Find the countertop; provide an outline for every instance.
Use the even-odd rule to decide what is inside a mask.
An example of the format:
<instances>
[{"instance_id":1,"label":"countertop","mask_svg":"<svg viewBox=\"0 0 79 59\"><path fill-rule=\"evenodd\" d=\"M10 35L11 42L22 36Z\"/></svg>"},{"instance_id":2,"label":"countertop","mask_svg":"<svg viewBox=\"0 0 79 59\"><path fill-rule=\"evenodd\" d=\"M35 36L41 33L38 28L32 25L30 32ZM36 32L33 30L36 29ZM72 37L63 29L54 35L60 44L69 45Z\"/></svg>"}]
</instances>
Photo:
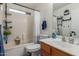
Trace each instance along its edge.
<instances>
[{"instance_id":1,"label":"countertop","mask_svg":"<svg viewBox=\"0 0 79 59\"><path fill-rule=\"evenodd\" d=\"M45 43L60 50L68 53L72 55L79 56L79 45L69 44L71 43L61 41L61 39L57 38L58 39L48 38L46 39L44 39L40 40L40 41Z\"/></svg>"}]
</instances>

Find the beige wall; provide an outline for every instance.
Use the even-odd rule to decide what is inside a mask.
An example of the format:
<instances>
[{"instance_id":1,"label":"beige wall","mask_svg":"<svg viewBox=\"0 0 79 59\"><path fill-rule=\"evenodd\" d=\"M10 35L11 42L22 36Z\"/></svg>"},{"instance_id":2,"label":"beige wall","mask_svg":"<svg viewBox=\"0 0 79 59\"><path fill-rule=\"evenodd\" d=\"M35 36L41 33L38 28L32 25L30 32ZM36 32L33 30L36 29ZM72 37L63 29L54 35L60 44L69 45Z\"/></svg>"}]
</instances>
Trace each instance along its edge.
<instances>
[{"instance_id":1,"label":"beige wall","mask_svg":"<svg viewBox=\"0 0 79 59\"><path fill-rule=\"evenodd\" d=\"M37 6L33 7L34 8L40 11L41 14L41 23L42 23L43 17L45 17L47 22L47 29L43 31L43 30L40 29L41 30L41 34L47 34L47 35L51 34L53 32L53 18L52 18L52 14L54 13L52 11L53 10L52 7L53 7L53 4L50 4L50 3L44 3L44 4L41 3L41 4L37 4ZM25 40L26 42L32 42L33 39L33 31L34 31L34 18L33 18L33 15L34 13L33 13L33 10L30 10L22 7L11 4L8 4L8 8L12 8L17 10L21 10L21 11L27 11L32 13L32 16L30 17L30 16L26 16L26 28L25 29L26 29L26 32L25 33L27 34L25 36L26 37ZM23 17L20 17L18 16L19 18L18 18L18 21L22 21L22 19ZM14 39L15 37L13 38L11 35L9 39L9 40ZM14 24L17 25L16 27L18 27L18 25L21 25L21 24ZM20 36L22 36L23 33L20 33L21 35ZM12 19L12 21L15 21ZM40 24L40 27L41 27L41 24ZM17 36L17 35L14 35L14 36ZM14 31L16 33L16 31ZM24 18L25 18L25 15ZM27 4L26 4L28 6ZM36 5L36 4L35 5ZM10 18L11 19L11 18ZM17 19L16 19L17 20ZM21 30L21 29L20 30ZM19 30L18 30L19 31ZM22 37L21 38L22 38Z\"/></svg>"},{"instance_id":2,"label":"beige wall","mask_svg":"<svg viewBox=\"0 0 79 59\"><path fill-rule=\"evenodd\" d=\"M49 3L41 3L37 4L37 7L35 9L39 10L41 15L41 22L40 27L41 27L42 21L45 16L47 23L47 28L48 29L44 30L41 29L41 34L45 34L50 35L52 33L53 29L52 30L53 26L52 24L53 22L53 17L52 19L53 9L53 4Z\"/></svg>"}]
</instances>

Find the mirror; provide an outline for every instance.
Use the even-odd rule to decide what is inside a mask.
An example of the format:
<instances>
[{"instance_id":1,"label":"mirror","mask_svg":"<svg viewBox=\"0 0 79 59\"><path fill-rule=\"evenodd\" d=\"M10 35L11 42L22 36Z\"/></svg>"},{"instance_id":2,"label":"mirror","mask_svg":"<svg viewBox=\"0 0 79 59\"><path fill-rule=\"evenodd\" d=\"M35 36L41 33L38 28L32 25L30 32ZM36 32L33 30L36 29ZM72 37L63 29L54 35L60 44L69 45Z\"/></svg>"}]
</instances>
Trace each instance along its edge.
<instances>
[{"instance_id":1,"label":"mirror","mask_svg":"<svg viewBox=\"0 0 79 59\"><path fill-rule=\"evenodd\" d=\"M66 4L59 3L61 4L54 3L53 5L54 9L53 7L53 12L54 16L53 14L53 20L54 18L56 22L57 20L56 27L56 32L60 34L58 35L62 35L62 32L64 36L66 36L70 37L73 32L74 32L74 34L77 38L79 36L78 32L79 34L78 26L79 28L79 23L77 22L79 17L79 15L78 17L79 11L75 5L78 5L76 4L72 4L64 3ZM63 5L61 7L58 5ZM66 5L68 6L65 6ZM72 7L71 8L71 6L72 6ZM76 34L77 34L77 35L76 36Z\"/></svg>"}]
</instances>

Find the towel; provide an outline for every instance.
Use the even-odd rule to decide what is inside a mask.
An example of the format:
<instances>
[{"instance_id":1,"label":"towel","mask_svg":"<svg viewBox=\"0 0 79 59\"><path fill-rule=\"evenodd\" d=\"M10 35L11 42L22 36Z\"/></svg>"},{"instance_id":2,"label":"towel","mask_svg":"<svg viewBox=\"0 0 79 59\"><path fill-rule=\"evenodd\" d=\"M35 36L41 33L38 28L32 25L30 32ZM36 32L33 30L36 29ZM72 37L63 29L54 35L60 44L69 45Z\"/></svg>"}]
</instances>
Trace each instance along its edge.
<instances>
[{"instance_id":1,"label":"towel","mask_svg":"<svg viewBox=\"0 0 79 59\"><path fill-rule=\"evenodd\" d=\"M4 56L4 51L3 40L1 32L1 24L0 27L0 56Z\"/></svg>"},{"instance_id":2,"label":"towel","mask_svg":"<svg viewBox=\"0 0 79 59\"><path fill-rule=\"evenodd\" d=\"M42 30L45 30L47 27L47 23L45 19L42 24Z\"/></svg>"}]
</instances>

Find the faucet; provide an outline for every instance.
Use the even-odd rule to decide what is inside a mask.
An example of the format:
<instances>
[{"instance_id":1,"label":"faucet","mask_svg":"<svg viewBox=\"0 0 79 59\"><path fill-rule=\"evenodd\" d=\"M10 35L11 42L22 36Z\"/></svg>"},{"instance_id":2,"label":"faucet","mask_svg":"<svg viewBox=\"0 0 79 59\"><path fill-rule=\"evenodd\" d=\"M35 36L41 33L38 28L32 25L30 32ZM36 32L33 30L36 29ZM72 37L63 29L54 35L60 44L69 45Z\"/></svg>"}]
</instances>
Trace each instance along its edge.
<instances>
[{"instance_id":1,"label":"faucet","mask_svg":"<svg viewBox=\"0 0 79 59\"><path fill-rule=\"evenodd\" d=\"M75 37L76 36L76 32L75 31L71 31L70 36L73 36L73 33Z\"/></svg>"},{"instance_id":2,"label":"faucet","mask_svg":"<svg viewBox=\"0 0 79 59\"><path fill-rule=\"evenodd\" d=\"M76 36L76 32L75 31L71 31L70 36L69 43L73 44L74 43L74 39L73 36Z\"/></svg>"}]
</instances>

